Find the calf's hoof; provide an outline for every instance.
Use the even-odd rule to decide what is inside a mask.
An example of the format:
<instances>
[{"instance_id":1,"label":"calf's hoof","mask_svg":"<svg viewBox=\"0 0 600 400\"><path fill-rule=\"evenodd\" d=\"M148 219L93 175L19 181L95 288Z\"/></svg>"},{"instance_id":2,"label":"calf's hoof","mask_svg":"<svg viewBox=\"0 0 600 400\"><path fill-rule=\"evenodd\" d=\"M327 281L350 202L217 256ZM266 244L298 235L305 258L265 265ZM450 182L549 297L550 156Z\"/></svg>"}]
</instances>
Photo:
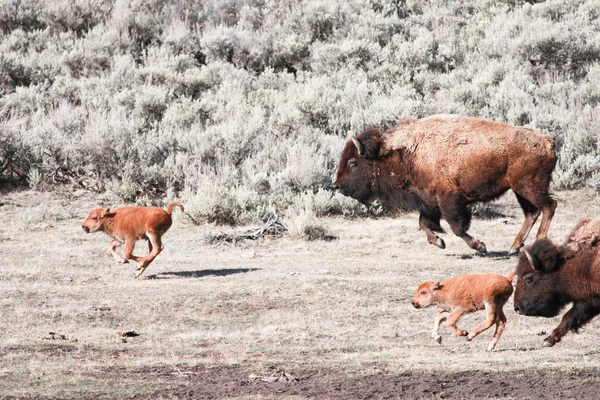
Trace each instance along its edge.
<instances>
[{"instance_id":1,"label":"calf's hoof","mask_svg":"<svg viewBox=\"0 0 600 400\"><path fill-rule=\"evenodd\" d=\"M118 263L121 264L128 264L129 262L129 260L125 259L121 259L123 260L119 260Z\"/></svg>"},{"instance_id":2,"label":"calf's hoof","mask_svg":"<svg viewBox=\"0 0 600 400\"><path fill-rule=\"evenodd\" d=\"M442 337L440 336L436 336L432 338L439 344L443 343L442 342Z\"/></svg>"}]
</instances>

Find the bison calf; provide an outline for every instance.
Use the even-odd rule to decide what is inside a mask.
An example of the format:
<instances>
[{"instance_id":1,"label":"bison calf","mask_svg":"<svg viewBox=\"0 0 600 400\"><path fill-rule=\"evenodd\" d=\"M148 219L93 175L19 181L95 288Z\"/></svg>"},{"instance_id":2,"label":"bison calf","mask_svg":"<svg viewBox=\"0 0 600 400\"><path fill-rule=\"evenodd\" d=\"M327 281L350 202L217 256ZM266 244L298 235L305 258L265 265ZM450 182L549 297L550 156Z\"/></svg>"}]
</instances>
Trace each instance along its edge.
<instances>
[{"instance_id":1,"label":"bison calf","mask_svg":"<svg viewBox=\"0 0 600 400\"><path fill-rule=\"evenodd\" d=\"M505 327L506 319L503 308L513 291L511 282L516 272L512 271L507 278L496 274L466 274L457 276L442 283L431 281L427 281L421 284L412 300L414 308L423 308L436 304L445 309L436 316L433 327L432 336L440 344L442 339L439 333L440 323L447 319L448 325L457 336L466 336L469 341L496 323L496 329L494 335L487 349L489 351L493 350ZM463 315L484 309L486 310L487 318L484 323L469 333L458 328L456 324Z\"/></svg>"},{"instance_id":2,"label":"bison calf","mask_svg":"<svg viewBox=\"0 0 600 400\"><path fill-rule=\"evenodd\" d=\"M544 338L544 346L552 346L560 341L570 331L577 332L579 328L600 314L600 242L600 219L582 220L569 236L563 246L558 246L548 239L538 239L530 246L526 247L524 252L519 258L517 268L517 279L514 302L515 311L524 315L550 317L557 316L563 308L572 302L572 306L564 315L561 322L548 337Z\"/></svg>"},{"instance_id":3,"label":"bison calf","mask_svg":"<svg viewBox=\"0 0 600 400\"><path fill-rule=\"evenodd\" d=\"M99 208L92 210L82 225L83 230L88 233L102 231L113 238L108 247L109 253L120 263L126 263L128 259L138 262L138 267L136 277L140 276L157 255L162 251L164 247L160 238L165 234L172 224L171 214L174 206L179 207L182 212L184 207L179 202L172 202L168 206L166 211L156 207L125 207L114 210ZM143 258L133 255L135 242L142 239L148 240L149 254ZM125 243L124 258L117 253L115 248Z\"/></svg>"}]
</instances>

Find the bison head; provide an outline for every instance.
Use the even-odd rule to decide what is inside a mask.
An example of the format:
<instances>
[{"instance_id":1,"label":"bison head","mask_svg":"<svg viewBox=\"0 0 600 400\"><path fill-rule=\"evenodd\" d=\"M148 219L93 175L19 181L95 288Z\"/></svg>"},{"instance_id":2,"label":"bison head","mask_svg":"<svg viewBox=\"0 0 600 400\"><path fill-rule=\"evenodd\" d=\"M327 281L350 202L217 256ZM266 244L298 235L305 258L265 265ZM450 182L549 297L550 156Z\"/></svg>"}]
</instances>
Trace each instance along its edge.
<instances>
[{"instance_id":1,"label":"bison head","mask_svg":"<svg viewBox=\"0 0 600 400\"><path fill-rule=\"evenodd\" d=\"M518 261L517 272L517 280L514 301L514 310L522 315L552 317L556 316L567 303L556 286L560 284L558 273L565 261L563 250L555 245L548 239L539 239L521 253Z\"/></svg>"},{"instance_id":2,"label":"bison head","mask_svg":"<svg viewBox=\"0 0 600 400\"><path fill-rule=\"evenodd\" d=\"M418 288L412 300L412 305L416 308L424 308L430 306L434 303L434 291L441 289L442 285L438 282L430 281L426 281L421 284Z\"/></svg>"},{"instance_id":3,"label":"bison head","mask_svg":"<svg viewBox=\"0 0 600 400\"><path fill-rule=\"evenodd\" d=\"M87 233L92 233L97 231L102 230L104 218L115 215L112 213L108 213L110 212L109 208L104 209L102 208L98 208L91 211L86 219L82 225L82 229Z\"/></svg>"},{"instance_id":4,"label":"bison head","mask_svg":"<svg viewBox=\"0 0 600 400\"><path fill-rule=\"evenodd\" d=\"M342 194L353 198L366 205L375 198L378 194L374 187L376 186L376 167L373 162L375 159L379 158L379 150L381 142L381 133L379 128L373 128L354 136L347 141L339 162L336 178L333 186L334 190L338 190Z\"/></svg>"}]
</instances>

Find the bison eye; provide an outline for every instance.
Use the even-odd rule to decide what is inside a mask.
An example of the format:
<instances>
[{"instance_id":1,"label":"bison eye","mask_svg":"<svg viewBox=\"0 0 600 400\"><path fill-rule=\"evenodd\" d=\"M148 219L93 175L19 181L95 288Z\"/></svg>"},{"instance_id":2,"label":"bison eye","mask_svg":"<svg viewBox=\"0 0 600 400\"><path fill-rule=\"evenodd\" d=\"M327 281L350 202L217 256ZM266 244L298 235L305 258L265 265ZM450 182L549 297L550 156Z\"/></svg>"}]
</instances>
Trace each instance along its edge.
<instances>
[{"instance_id":1,"label":"bison eye","mask_svg":"<svg viewBox=\"0 0 600 400\"><path fill-rule=\"evenodd\" d=\"M531 276L526 276L528 277L524 277L524 280L526 284L531 284L533 281L533 277Z\"/></svg>"},{"instance_id":2,"label":"bison eye","mask_svg":"<svg viewBox=\"0 0 600 400\"><path fill-rule=\"evenodd\" d=\"M94 220L97 220L97 217L93 217L90 219Z\"/></svg>"},{"instance_id":3,"label":"bison eye","mask_svg":"<svg viewBox=\"0 0 600 400\"><path fill-rule=\"evenodd\" d=\"M419 293L422 295L425 295L426 293L427 292L423 291Z\"/></svg>"},{"instance_id":4,"label":"bison eye","mask_svg":"<svg viewBox=\"0 0 600 400\"><path fill-rule=\"evenodd\" d=\"M357 160L355 158L351 158L353 159L348 160L348 164L352 167L356 167L357 165Z\"/></svg>"}]
</instances>

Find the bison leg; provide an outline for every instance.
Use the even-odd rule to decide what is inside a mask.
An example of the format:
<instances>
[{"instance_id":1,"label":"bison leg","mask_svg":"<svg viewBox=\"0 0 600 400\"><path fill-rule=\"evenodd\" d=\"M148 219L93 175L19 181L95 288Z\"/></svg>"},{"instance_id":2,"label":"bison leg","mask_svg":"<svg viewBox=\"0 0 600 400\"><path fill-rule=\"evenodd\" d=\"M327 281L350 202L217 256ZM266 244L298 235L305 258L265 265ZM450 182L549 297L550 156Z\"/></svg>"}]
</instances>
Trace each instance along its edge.
<instances>
[{"instance_id":1,"label":"bison leg","mask_svg":"<svg viewBox=\"0 0 600 400\"><path fill-rule=\"evenodd\" d=\"M424 231L427 237L428 242L442 249L446 248L445 247L445 242L438 236L433 231L444 232L440 225L440 216L435 216L427 215L421 212L419 218L419 225L420 229Z\"/></svg>"},{"instance_id":2,"label":"bison leg","mask_svg":"<svg viewBox=\"0 0 600 400\"><path fill-rule=\"evenodd\" d=\"M486 254L487 250L485 244L469 235L467 232L470 226L471 218L471 212L468 207L466 201L459 196L451 196L448 198L438 198L442 215L443 218L447 221L455 235L463 239L468 245L470 247L480 253Z\"/></svg>"},{"instance_id":3,"label":"bison leg","mask_svg":"<svg viewBox=\"0 0 600 400\"><path fill-rule=\"evenodd\" d=\"M542 220L536 236L536 238L545 238L549 229L550 224L552 220L557 206L557 202L553 199L550 199L550 203L546 206L542 207Z\"/></svg>"},{"instance_id":4,"label":"bison leg","mask_svg":"<svg viewBox=\"0 0 600 400\"><path fill-rule=\"evenodd\" d=\"M515 192L518 201L525 215L525 220L521 229L518 233L508 254L511 255L518 253L524 244L525 240L540 214L540 209L537 207L524 197L519 194Z\"/></svg>"},{"instance_id":5,"label":"bison leg","mask_svg":"<svg viewBox=\"0 0 600 400\"><path fill-rule=\"evenodd\" d=\"M126 259L130 259L139 262L140 258L132 254L135 246L135 240L131 239L126 239L125 244L124 255Z\"/></svg>"},{"instance_id":6,"label":"bison leg","mask_svg":"<svg viewBox=\"0 0 600 400\"><path fill-rule=\"evenodd\" d=\"M447 318L447 322L448 326L452 329L456 336L467 336L469 332L459 329L456 325L462 316L468 313L467 311L461 308L457 308L450 313Z\"/></svg>"},{"instance_id":7,"label":"bison leg","mask_svg":"<svg viewBox=\"0 0 600 400\"><path fill-rule=\"evenodd\" d=\"M441 311L435 318L431 336L437 341L437 343L441 344L442 338L439 332L440 328L440 324L445 320L447 319L449 313L446 311Z\"/></svg>"},{"instance_id":8,"label":"bison leg","mask_svg":"<svg viewBox=\"0 0 600 400\"><path fill-rule=\"evenodd\" d=\"M505 328L507 319L503 311L502 307L497 308L496 321L496 327L494 335L489 345L488 346L487 351L492 351L497 343L502 333Z\"/></svg>"},{"instance_id":9,"label":"bison leg","mask_svg":"<svg viewBox=\"0 0 600 400\"><path fill-rule=\"evenodd\" d=\"M108 253L114 257L120 264L127 263L128 263L128 260L124 258L116 252L116 248L120 246L122 243L116 240L112 240L109 244L108 249Z\"/></svg>"},{"instance_id":10,"label":"bison leg","mask_svg":"<svg viewBox=\"0 0 600 400\"><path fill-rule=\"evenodd\" d=\"M575 303L572 307L563 317L560 324L554 330L551 335L544 339L544 346L550 347L557 343L570 331L577 332L579 328L600 313L600 308L588 303Z\"/></svg>"},{"instance_id":11,"label":"bison leg","mask_svg":"<svg viewBox=\"0 0 600 400\"><path fill-rule=\"evenodd\" d=\"M497 309L495 304L491 304L485 303L486 313L486 321L478 327L471 331L467 337L467 340L470 341L481 333L488 329L496 323L496 319Z\"/></svg>"},{"instance_id":12,"label":"bison leg","mask_svg":"<svg viewBox=\"0 0 600 400\"><path fill-rule=\"evenodd\" d=\"M139 264L136 276L137 277L141 276L145 270L154 259L164 248L162 244L161 239L159 235L155 233L149 233L148 231L147 236L149 241L149 245L150 253L145 257L139 259Z\"/></svg>"}]
</instances>

